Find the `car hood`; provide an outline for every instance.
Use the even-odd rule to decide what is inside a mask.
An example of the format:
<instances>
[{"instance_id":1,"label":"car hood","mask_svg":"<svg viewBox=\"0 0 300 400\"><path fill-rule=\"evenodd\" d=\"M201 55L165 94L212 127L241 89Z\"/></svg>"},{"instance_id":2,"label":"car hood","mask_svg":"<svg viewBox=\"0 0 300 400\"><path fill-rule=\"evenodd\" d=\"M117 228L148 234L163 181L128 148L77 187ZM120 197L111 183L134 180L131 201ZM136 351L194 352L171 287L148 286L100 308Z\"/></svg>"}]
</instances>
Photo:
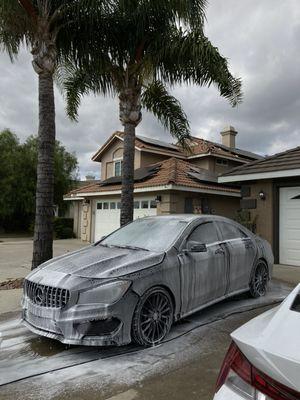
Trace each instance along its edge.
<instances>
[{"instance_id":1,"label":"car hood","mask_svg":"<svg viewBox=\"0 0 300 400\"><path fill-rule=\"evenodd\" d=\"M275 380L299 392L300 392L300 342L299 338L300 326L300 312L290 309L300 291L300 283L284 301L281 305L264 313L250 321L235 331L231 335L233 339L244 354L254 366Z\"/></svg>"},{"instance_id":2,"label":"car hood","mask_svg":"<svg viewBox=\"0 0 300 400\"><path fill-rule=\"evenodd\" d=\"M99 246L91 246L50 260L40 266L37 271L43 270L52 271L60 274L64 274L86 278L115 278L135 272L157 264L162 262L165 253L159 253L142 250L136 250L113 247L110 248L97 245Z\"/></svg>"}]
</instances>

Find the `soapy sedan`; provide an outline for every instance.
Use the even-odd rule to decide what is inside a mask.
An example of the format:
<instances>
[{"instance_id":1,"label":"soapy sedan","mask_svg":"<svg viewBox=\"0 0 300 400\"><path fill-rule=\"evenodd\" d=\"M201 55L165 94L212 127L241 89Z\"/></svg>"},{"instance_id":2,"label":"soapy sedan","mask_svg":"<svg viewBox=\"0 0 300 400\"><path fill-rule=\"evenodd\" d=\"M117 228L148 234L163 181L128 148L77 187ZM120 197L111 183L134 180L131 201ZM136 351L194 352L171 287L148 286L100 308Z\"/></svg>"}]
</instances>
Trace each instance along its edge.
<instances>
[{"instance_id":1,"label":"soapy sedan","mask_svg":"<svg viewBox=\"0 0 300 400\"><path fill-rule=\"evenodd\" d=\"M133 342L145 346L158 344L167 336L173 322L231 296L248 291L254 298L265 295L273 266L273 257L270 245L265 241L235 222L223 217L207 215L171 215L141 218L119 229L92 245L74 252L49 260L28 275L24 283L23 308L23 322L29 329L38 334L59 340L64 343L79 345L121 345Z\"/></svg>"},{"instance_id":2,"label":"soapy sedan","mask_svg":"<svg viewBox=\"0 0 300 400\"><path fill-rule=\"evenodd\" d=\"M300 285L298 285L279 307L270 310L255 318L231 334L233 340L226 356L217 381L215 400L300 400L300 343L299 339L300 321Z\"/></svg>"}]
</instances>

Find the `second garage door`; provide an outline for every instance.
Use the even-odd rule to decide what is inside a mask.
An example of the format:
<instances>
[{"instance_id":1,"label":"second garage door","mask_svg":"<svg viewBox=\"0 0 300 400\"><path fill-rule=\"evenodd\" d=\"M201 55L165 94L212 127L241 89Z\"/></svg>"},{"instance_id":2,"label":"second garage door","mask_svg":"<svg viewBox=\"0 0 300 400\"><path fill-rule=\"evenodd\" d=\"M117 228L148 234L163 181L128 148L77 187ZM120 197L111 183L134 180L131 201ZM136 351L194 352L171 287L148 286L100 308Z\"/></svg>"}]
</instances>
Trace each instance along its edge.
<instances>
[{"instance_id":1,"label":"second garage door","mask_svg":"<svg viewBox=\"0 0 300 400\"><path fill-rule=\"evenodd\" d=\"M96 202L95 219L95 231L94 240L97 241L101 239L104 236L119 228L120 224L120 202L113 199L106 199L100 201L100 200ZM143 217L148 216L152 216L157 214L157 205L155 199L152 197L146 197L144 198L135 199L134 204L134 219Z\"/></svg>"},{"instance_id":2,"label":"second garage door","mask_svg":"<svg viewBox=\"0 0 300 400\"><path fill-rule=\"evenodd\" d=\"M279 250L280 256L280 263L289 265L300 266L300 187L280 188L280 205L279 238L280 246Z\"/></svg>"}]
</instances>

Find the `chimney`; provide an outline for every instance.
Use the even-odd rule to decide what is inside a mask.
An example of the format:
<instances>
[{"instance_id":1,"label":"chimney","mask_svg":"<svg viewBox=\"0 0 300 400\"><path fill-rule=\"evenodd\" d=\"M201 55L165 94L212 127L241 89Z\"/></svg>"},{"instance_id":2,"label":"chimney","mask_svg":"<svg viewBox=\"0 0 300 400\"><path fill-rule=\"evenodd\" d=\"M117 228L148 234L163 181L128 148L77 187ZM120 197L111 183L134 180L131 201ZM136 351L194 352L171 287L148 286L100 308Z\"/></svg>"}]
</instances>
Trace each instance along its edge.
<instances>
[{"instance_id":1,"label":"chimney","mask_svg":"<svg viewBox=\"0 0 300 400\"><path fill-rule=\"evenodd\" d=\"M235 148L235 137L237 134L238 133L233 126L226 126L221 132L222 140L222 144L230 148Z\"/></svg>"}]
</instances>

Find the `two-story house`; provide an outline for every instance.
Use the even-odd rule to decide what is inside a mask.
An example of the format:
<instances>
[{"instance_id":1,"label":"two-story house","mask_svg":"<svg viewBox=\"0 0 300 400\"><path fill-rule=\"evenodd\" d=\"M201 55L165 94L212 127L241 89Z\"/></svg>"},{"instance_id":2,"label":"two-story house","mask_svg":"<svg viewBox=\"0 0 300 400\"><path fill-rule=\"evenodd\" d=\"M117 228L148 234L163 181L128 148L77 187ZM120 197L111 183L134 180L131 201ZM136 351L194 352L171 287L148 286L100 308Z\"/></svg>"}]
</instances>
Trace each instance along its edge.
<instances>
[{"instance_id":1,"label":"two-story house","mask_svg":"<svg viewBox=\"0 0 300 400\"><path fill-rule=\"evenodd\" d=\"M136 136L135 149L134 218L159 214L184 213L210 213L233 217L239 208L240 190L238 186L222 184L218 184L218 176L228 170L261 158L259 155L236 148L235 141L237 133L233 127L229 126L221 132L221 143L216 143L196 137L192 137L189 144L192 151L184 151L180 146L142 136ZM123 132L114 132L93 156L92 160L101 164L101 180L72 191L65 196L65 200L72 201L74 209L74 233L83 240L94 242L119 227L120 213L121 182L123 151Z\"/></svg>"}]
</instances>

